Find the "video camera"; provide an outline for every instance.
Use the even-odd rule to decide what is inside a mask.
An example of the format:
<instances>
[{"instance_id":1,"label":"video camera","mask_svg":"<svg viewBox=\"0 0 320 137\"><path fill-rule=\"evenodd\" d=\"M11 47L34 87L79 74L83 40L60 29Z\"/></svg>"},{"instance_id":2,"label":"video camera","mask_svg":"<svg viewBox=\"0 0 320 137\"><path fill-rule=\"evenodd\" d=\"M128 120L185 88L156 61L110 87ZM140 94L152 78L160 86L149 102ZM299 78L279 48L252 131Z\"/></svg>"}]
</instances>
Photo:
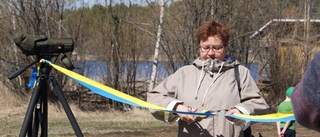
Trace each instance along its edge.
<instances>
[{"instance_id":1,"label":"video camera","mask_svg":"<svg viewBox=\"0 0 320 137\"><path fill-rule=\"evenodd\" d=\"M23 32L18 32L20 33L16 33L14 37L14 43L22 50L23 54L28 55L55 55L61 53L63 53L72 52L74 48L74 43L72 38L48 38L45 36L35 36L29 35Z\"/></svg>"}]
</instances>

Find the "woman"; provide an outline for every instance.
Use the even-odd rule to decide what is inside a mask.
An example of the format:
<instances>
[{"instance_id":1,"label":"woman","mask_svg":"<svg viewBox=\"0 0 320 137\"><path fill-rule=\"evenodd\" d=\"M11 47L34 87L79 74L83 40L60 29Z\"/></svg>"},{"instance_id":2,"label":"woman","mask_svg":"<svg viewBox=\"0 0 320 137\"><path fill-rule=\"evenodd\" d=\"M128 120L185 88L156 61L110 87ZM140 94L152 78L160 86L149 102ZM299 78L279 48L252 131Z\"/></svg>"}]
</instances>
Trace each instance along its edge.
<instances>
[{"instance_id":1,"label":"woman","mask_svg":"<svg viewBox=\"0 0 320 137\"><path fill-rule=\"evenodd\" d=\"M241 92L239 93L235 77L234 66L240 64L236 60L225 54L228 48L229 34L229 29L226 25L213 21L206 21L197 29L197 39L199 43L199 49L200 57L194 60L192 65L188 65L181 68L167 78L152 90L147 93L147 101L153 104L165 107L171 110L193 112L202 112L208 110L213 113L224 114L233 114L237 113L250 114L254 114L259 110L267 110L268 106L265 101L260 95L259 90L248 69L243 66L239 66L240 82ZM162 111L150 110L154 117L165 122L171 122L179 117L179 126L178 137L185 137L240 137L244 136L242 131L246 128L244 122L229 117L217 116L200 119L188 114L169 114Z\"/></svg>"}]
</instances>

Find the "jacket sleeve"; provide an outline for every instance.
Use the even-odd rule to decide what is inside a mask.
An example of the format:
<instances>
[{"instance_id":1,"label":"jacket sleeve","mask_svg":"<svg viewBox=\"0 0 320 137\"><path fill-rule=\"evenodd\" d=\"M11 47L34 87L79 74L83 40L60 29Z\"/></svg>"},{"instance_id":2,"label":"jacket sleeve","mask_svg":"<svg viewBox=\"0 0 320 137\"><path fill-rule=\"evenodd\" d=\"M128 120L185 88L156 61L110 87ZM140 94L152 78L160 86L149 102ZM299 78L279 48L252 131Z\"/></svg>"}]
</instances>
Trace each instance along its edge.
<instances>
[{"instance_id":1,"label":"jacket sleeve","mask_svg":"<svg viewBox=\"0 0 320 137\"><path fill-rule=\"evenodd\" d=\"M293 92L292 99L291 99L293 107L294 115L298 123L303 126L307 128L315 130L319 132L320 132L320 88L319 84L320 80L320 52L315 52L314 54L314 58L309 62L306 70L301 80L295 87Z\"/></svg>"},{"instance_id":2,"label":"jacket sleeve","mask_svg":"<svg viewBox=\"0 0 320 137\"><path fill-rule=\"evenodd\" d=\"M236 105L236 109L237 108L245 114L257 114L255 115L262 114L267 114L269 111L269 107L263 97L261 96L260 91L256 84L256 83L250 73L249 69L248 69L245 67L240 65L239 67L240 77L240 83L241 89L240 93L241 97L241 103Z\"/></svg>"},{"instance_id":3,"label":"jacket sleeve","mask_svg":"<svg viewBox=\"0 0 320 137\"><path fill-rule=\"evenodd\" d=\"M171 75L164 80L152 90L147 92L147 102L148 102L152 104L167 108L167 109L172 110L177 103L183 103L183 102L176 99L177 95L177 86L180 78L179 69L177 72ZM150 109L151 114L157 119L165 122L169 123L177 119L178 118L175 114L167 112Z\"/></svg>"}]
</instances>

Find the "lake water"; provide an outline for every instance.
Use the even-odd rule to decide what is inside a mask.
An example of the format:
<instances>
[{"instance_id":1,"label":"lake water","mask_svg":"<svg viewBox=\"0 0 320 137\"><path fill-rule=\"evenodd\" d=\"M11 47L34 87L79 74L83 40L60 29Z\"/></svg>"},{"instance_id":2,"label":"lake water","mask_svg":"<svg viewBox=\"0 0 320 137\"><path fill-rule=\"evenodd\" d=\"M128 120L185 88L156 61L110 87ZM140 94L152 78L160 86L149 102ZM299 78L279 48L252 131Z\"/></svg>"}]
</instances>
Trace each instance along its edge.
<instances>
[{"instance_id":1,"label":"lake water","mask_svg":"<svg viewBox=\"0 0 320 137\"><path fill-rule=\"evenodd\" d=\"M73 66L74 65L76 69L74 71L78 73L82 74L87 77L94 80L101 79L101 78L106 76L107 75L108 63L104 61L86 61L81 63L79 62L73 62ZM153 62L151 61L142 61L138 63L137 64L137 72L136 77L137 81L145 81L150 80L152 72L152 66ZM164 62L158 62L157 76L157 80L162 80L169 76L166 68ZM247 66L250 70L250 72L256 82L258 81L258 64L254 63L252 64L247 64ZM125 62L124 61L123 66L122 76L126 77L126 75L129 69L132 69L133 63L134 62ZM177 63L175 64L178 68L179 67L183 66L182 63ZM172 72L174 71L172 70L168 70Z\"/></svg>"}]
</instances>

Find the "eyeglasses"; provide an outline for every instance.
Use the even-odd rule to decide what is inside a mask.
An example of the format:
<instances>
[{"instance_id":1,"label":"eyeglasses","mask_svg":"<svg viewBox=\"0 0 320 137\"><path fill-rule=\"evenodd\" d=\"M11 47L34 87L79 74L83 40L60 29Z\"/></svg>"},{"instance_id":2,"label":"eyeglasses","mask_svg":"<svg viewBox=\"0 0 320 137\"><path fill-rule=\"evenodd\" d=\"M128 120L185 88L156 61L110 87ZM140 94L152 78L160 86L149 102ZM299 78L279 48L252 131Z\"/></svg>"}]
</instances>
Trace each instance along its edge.
<instances>
[{"instance_id":1,"label":"eyeglasses","mask_svg":"<svg viewBox=\"0 0 320 137\"><path fill-rule=\"evenodd\" d=\"M201 52L205 53L210 51L210 49L214 52L219 52L223 50L224 46L220 45L218 46L211 46L213 47L207 46L200 46Z\"/></svg>"}]
</instances>

